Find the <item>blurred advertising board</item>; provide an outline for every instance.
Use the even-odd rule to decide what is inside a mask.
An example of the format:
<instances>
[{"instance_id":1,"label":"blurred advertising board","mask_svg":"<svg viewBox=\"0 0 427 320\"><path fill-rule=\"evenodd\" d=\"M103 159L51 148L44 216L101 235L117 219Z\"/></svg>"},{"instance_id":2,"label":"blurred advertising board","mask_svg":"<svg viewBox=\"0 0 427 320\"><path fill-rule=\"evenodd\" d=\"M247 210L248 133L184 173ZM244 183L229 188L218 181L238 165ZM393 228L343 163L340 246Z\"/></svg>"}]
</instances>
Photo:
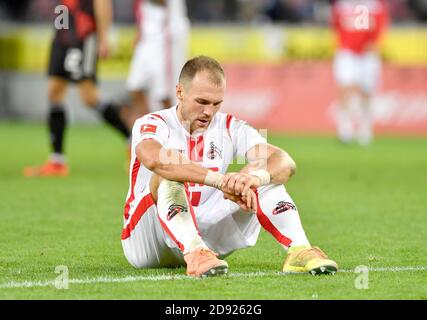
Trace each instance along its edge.
<instances>
[{"instance_id":1,"label":"blurred advertising board","mask_svg":"<svg viewBox=\"0 0 427 320\"><path fill-rule=\"evenodd\" d=\"M190 57L201 54L213 56L225 66L228 79L227 96L225 110L252 123L257 127L285 132L322 133L331 133L334 129L334 103L336 92L332 76L331 61L335 48L334 37L330 29L323 27L292 27L276 25L263 26L196 26L192 28L189 49ZM391 29L383 40L381 50L385 65L381 90L375 100L375 120L377 131L387 133L427 135L427 27L414 26ZM42 26L14 26L0 29L0 69L19 72L44 75L46 67L53 30L49 25ZM135 36L135 28L131 26L116 26L111 33L113 56L99 64L99 78L103 81L114 81L124 84L133 50L133 40Z\"/></svg>"},{"instance_id":2,"label":"blurred advertising board","mask_svg":"<svg viewBox=\"0 0 427 320\"><path fill-rule=\"evenodd\" d=\"M332 74L332 66L330 62L295 62L278 66L246 65L226 65L227 83L227 95L225 101L224 110L251 123L258 128L266 128L273 131L299 133L334 133L334 122L336 106L334 102L337 93ZM395 134L427 135L427 67L399 66L386 64L384 68L383 81L381 88L373 103L373 116L377 133Z\"/></svg>"},{"instance_id":3,"label":"blurred advertising board","mask_svg":"<svg viewBox=\"0 0 427 320\"><path fill-rule=\"evenodd\" d=\"M331 60L335 47L334 36L328 28L321 28L307 27L301 28L273 25L265 26L248 26L206 27L196 26L192 28L189 47L189 55L193 56L202 54L211 56L223 63L234 64L280 64L297 60L311 61L316 60ZM0 28L0 69L11 69L27 72L45 72L53 30L49 25L32 27L24 26L4 27ZM385 61L394 64L409 66L427 65L427 27L392 28L382 42L382 55ZM132 56L135 33L135 27L123 26L113 28L111 35L113 54L111 58L100 63L100 77L118 79L126 77L130 60Z\"/></svg>"}]
</instances>

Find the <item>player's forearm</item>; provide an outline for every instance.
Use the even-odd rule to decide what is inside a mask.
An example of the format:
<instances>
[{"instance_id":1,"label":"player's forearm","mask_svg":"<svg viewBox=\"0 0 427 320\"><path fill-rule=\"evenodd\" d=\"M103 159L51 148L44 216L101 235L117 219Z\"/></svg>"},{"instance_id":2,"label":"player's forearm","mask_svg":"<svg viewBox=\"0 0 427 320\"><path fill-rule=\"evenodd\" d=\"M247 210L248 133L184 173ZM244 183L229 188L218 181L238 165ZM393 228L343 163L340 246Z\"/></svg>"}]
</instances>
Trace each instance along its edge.
<instances>
[{"instance_id":1,"label":"player's forearm","mask_svg":"<svg viewBox=\"0 0 427 320\"><path fill-rule=\"evenodd\" d=\"M178 153L179 160L178 160L177 164L173 163L162 163L162 161L157 162L152 169L153 172L165 179L173 181L182 182L187 182L194 183L203 184L206 176L208 172L208 169L201 167L201 166L191 162Z\"/></svg>"},{"instance_id":2,"label":"player's forearm","mask_svg":"<svg viewBox=\"0 0 427 320\"><path fill-rule=\"evenodd\" d=\"M94 0L94 6L95 16L97 27L97 32L99 40L104 40L108 38L108 34L113 18L113 11L112 4L111 0Z\"/></svg>"},{"instance_id":3,"label":"player's forearm","mask_svg":"<svg viewBox=\"0 0 427 320\"><path fill-rule=\"evenodd\" d=\"M296 164L286 151L270 144L259 144L250 149L246 154L249 164L242 169L241 172L251 174L251 172L258 171L255 175L259 177L262 185L269 184L281 184L286 183L295 172L296 168Z\"/></svg>"},{"instance_id":4,"label":"player's forearm","mask_svg":"<svg viewBox=\"0 0 427 320\"><path fill-rule=\"evenodd\" d=\"M267 170L270 174L271 178L271 184L282 184L287 183L294 174L296 170L296 165L293 159L289 155L289 154L282 150L276 152L271 154L267 160Z\"/></svg>"},{"instance_id":5,"label":"player's forearm","mask_svg":"<svg viewBox=\"0 0 427 320\"><path fill-rule=\"evenodd\" d=\"M208 170L197 164L192 162L186 157L177 151L161 147L161 145L154 141L147 140L137 145L136 150L137 157L146 168L163 178L168 180L180 182L204 183Z\"/></svg>"},{"instance_id":6,"label":"player's forearm","mask_svg":"<svg viewBox=\"0 0 427 320\"><path fill-rule=\"evenodd\" d=\"M256 170L266 170L270 175L270 184L282 184L287 183L296 171L296 165L293 159L289 155L289 154L279 148L275 148L274 152L269 152L267 160L261 159L253 161L240 170L240 172L251 174L250 173Z\"/></svg>"}]
</instances>

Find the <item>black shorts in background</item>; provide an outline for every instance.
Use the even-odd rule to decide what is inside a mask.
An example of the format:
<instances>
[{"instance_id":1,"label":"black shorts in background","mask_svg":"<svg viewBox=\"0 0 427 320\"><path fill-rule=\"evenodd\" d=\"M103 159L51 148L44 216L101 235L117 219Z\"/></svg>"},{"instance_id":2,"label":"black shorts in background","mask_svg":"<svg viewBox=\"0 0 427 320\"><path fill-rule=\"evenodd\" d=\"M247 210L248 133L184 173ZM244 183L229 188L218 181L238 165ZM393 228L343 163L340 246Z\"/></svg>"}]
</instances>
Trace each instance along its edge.
<instances>
[{"instance_id":1,"label":"black shorts in background","mask_svg":"<svg viewBox=\"0 0 427 320\"><path fill-rule=\"evenodd\" d=\"M63 44L56 36L52 43L50 54L48 71L48 75L60 77L73 82L78 82L89 79L96 82L97 61L97 43L95 34L91 34L83 40L71 45Z\"/></svg>"}]
</instances>

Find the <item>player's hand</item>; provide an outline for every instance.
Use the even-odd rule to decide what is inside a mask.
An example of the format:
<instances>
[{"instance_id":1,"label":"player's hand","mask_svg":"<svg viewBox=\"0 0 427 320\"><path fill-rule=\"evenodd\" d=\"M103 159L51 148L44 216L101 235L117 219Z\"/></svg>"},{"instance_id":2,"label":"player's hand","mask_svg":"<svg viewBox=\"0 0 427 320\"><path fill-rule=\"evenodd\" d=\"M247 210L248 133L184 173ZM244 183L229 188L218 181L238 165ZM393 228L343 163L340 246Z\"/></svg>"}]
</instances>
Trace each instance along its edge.
<instances>
[{"instance_id":1,"label":"player's hand","mask_svg":"<svg viewBox=\"0 0 427 320\"><path fill-rule=\"evenodd\" d=\"M245 173L238 172L236 173L227 173L224 177L221 191L228 193L234 194L238 196L240 195L244 196L248 193L251 188L258 188L261 184L259 177L253 176L249 174Z\"/></svg>"},{"instance_id":2,"label":"player's hand","mask_svg":"<svg viewBox=\"0 0 427 320\"><path fill-rule=\"evenodd\" d=\"M230 193L224 193L224 199L228 199L238 204L241 209L248 212L252 212L256 213L257 209L257 200L256 195L254 191L250 189L246 196L240 196Z\"/></svg>"},{"instance_id":3,"label":"player's hand","mask_svg":"<svg viewBox=\"0 0 427 320\"><path fill-rule=\"evenodd\" d=\"M98 45L98 54L99 58L104 59L108 58L110 55L110 45L107 39L100 39Z\"/></svg>"}]
</instances>

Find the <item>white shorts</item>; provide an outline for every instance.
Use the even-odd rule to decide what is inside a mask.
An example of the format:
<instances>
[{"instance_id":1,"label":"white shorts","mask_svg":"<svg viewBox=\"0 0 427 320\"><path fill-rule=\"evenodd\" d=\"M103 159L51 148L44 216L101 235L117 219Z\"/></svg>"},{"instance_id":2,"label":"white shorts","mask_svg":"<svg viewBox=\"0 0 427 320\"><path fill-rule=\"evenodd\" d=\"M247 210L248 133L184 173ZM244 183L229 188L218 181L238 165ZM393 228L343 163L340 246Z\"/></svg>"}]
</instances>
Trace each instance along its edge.
<instances>
[{"instance_id":1,"label":"white shorts","mask_svg":"<svg viewBox=\"0 0 427 320\"><path fill-rule=\"evenodd\" d=\"M219 190L207 203L194 208L198 230L203 240L209 248L218 253L221 258L230 254L235 250L254 246L258 238L261 226L256 215L242 211L236 203L223 199L222 194ZM164 230L159 221L156 205L149 199L141 217L130 216L124 224L122 235L122 244L125 255L130 264L137 268L184 265L183 255L177 244ZM143 192L143 197L151 197L148 185Z\"/></svg>"},{"instance_id":2,"label":"white shorts","mask_svg":"<svg viewBox=\"0 0 427 320\"><path fill-rule=\"evenodd\" d=\"M154 41L142 41L137 44L131 63L127 81L127 89L130 91L136 91L143 90L148 91L150 98L156 101L160 101L168 97L171 98L175 97L175 89L181 69L187 58L187 51L188 37L183 35L179 38L175 38L169 41L165 41L161 39Z\"/></svg>"},{"instance_id":3,"label":"white shorts","mask_svg":"<svg viewBox=\"0 0 427 320\"><path fill-rule=\"evenodd\" d=\"M371 52L359 55L349 50L339 50L335 56L333 66L335 80L340 87L358 86L364 93L371 94L376 90L381 79L381 70L382 66L381 61L378 55Z\"/></svg>"},{"instance_id":4,"label":"white shorts","mask_svg":"<svg viewBox=\"0 0 427 320\"><path fill-rule=\"evenodd\" d=\"M250 247L256 245L261 226L267 231L284 247L288 247L292 245L310 245L302 227L297 208L283 185L268 185L257 188L258 209L256 214L244 212L233 202L223 199L223 193L217 190L205 203L193 208L197 228L202 239L208 247L217 253L222 258L239 249ZM148 186L144 190L135 209L128 219L124 221L124 227L122 233L122 244L125 255L130 264L137 268L158 267L184 265L183 255L176 242L172 239L173 235L169 235L163 228L159 220L159 216Z\"/></svg>"}]
</instances>

